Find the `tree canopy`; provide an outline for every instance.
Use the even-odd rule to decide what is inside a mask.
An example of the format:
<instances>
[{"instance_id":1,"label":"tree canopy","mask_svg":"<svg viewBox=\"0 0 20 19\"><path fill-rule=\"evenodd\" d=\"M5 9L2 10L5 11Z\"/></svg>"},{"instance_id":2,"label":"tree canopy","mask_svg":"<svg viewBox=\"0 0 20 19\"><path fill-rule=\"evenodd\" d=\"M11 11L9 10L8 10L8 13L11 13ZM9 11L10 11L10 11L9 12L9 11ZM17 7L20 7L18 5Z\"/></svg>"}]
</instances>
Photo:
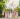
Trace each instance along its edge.
<instances>
[{"instance_id":1,"label":"tree canopy","mask_svg":"<svg viewBox=\"0 0 20 19\"><path fill-rule=\"evenodd\" d=\"M20 8L16 8L16 11L17 9L19 14L20 12Z\"/></svg>"}]
</instances>

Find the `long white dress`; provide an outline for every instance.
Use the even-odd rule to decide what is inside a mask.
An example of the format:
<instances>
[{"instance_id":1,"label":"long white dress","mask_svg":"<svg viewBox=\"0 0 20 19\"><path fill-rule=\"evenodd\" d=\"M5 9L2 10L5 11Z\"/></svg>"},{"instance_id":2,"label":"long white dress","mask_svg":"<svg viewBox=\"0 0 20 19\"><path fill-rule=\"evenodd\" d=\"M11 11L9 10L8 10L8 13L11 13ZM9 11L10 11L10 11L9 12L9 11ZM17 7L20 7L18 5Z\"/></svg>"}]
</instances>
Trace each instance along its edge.
<instances>
[{"instance_id":1,"label":"long white dress","mask_svg":"<svg viewBox=\"0 0 20 19\"><path fill-rule=\"evenodd\" d=\"M9 17L12 18L12 14L11 12Z\"/></svg>"}]
</instances>

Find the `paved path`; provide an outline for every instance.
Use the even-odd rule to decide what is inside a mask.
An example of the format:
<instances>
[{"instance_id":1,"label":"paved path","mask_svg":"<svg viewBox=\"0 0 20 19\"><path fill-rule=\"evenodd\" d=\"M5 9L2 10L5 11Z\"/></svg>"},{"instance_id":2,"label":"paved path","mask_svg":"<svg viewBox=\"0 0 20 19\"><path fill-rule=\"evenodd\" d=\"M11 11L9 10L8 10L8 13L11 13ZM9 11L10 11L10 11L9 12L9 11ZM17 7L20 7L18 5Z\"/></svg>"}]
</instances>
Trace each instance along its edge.
<instances>
[{"instance_id":1,"label":"paved path","mask_svg":"<svg viewBox=\"0 0 20 19\"><path fill-rule=\"evenodd\" d=\"M0 18L1 19L13 19L11 18ZM20 19L20 16L17 18Z\"/></svg>"}]
</instances>

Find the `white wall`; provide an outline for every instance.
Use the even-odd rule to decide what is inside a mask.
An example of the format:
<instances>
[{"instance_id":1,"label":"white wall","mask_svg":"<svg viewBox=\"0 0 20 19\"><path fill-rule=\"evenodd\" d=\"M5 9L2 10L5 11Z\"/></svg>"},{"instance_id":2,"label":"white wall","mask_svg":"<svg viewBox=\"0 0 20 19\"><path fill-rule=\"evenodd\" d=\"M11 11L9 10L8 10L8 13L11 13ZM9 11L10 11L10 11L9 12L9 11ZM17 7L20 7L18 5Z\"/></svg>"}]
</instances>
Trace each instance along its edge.
<instances>
[{"instance_id":1,"label":"white wall","mask_svg":"<svg viewBox=\"0 0 20 19\"><path fill-rule=\"evenodd\" d=\"M19 4L19 0L9 0L8 4L7 2L6 5L7 7L11 8L12 7L16 8ZM10 6L12 2L13 2L13 6ZM9 4L10 4L10 5L9 6Z\"/></svg>"}]
</instances>

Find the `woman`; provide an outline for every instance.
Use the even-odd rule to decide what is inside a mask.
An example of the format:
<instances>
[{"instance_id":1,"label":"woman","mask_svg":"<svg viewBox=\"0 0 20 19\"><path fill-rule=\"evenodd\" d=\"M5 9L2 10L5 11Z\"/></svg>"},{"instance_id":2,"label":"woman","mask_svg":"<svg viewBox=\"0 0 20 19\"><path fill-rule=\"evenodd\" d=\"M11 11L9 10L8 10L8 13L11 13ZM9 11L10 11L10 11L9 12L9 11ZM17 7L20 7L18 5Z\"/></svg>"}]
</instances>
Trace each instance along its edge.
<instances>
[{"instance_id":1,"label":"woman","mask_svg":"<svg viewBox=\"0 0 20 19\"><path fill-rule=\"evenodd\" d=\"M17 18L18 16L18 12L16 11L14 11L14 15L13 13L14 19L19 19Z\"/></svg>"}]
</instances>

